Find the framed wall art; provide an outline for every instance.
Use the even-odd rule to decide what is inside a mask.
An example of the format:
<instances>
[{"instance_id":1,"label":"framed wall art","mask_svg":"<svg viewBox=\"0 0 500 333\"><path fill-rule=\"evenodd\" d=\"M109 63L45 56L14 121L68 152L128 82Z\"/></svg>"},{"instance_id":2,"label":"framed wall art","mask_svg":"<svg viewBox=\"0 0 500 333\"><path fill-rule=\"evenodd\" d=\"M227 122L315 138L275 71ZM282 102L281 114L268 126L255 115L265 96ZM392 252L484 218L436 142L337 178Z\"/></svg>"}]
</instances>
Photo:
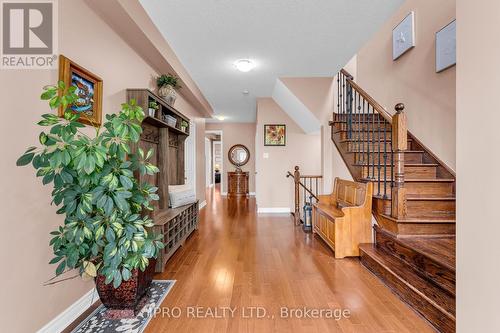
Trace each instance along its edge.
<instances>
[{"instance_id":1,"label":"framed wall art","mask_svg":"<svg viewBox=\"0 0 500 333\"><path fill-rule=\"evenodd\" d=\"M78 95L78 99L69 108L74 112L80 114L80 122L97 127L101 126L102 120L102 97L103 81L99 77L62 55L59 55L59 80L64 82L67 87L72 85L76 87L75 93ZM64 111L61 106L58 114L61 118L64 114Z\"/></svg>"},{"instance_id":2,"label":"framed wall art","mask_svg":"<svg viewBox=\"0 0 500 333\"><path fill-rule=\"evenodd\" d=\"M393 60L395 60L414 47L415 47L415 15L412 10L393 30L392 36L393 42Z\"/></svg>"},{"instance_id":3,"label":"framed wall art","mask_svg":"<svg viewBox=\"0 0 500 333\"><path fill-rule=\"evenodd\" d=\"M286 146L286 125L282 124L265 124L264 127L264 146Z\"/></svg>"},{"instance_id":4,"label":"framed wall art","mask_svg":"<svg viewBox=\"0 0 500 333\"><path fill-rule=\"evenodd\" d=\"M436 51L436 72L438 73L443 71L455 65L456 63L456 20L455 19L436 33L435 43Z\"/></svg>"}]
</instances>

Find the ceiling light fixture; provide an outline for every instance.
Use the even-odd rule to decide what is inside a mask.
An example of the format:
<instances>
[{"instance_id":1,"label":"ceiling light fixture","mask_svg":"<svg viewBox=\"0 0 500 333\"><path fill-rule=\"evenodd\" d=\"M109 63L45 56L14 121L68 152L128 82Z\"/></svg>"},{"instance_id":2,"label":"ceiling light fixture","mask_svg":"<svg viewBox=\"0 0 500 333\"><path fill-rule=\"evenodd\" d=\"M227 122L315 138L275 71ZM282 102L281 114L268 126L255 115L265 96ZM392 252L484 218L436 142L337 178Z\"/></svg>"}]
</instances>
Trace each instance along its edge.
<instances>
[{"instance_id":1,"label":"ceiling light fixture","mask_svg":"<svg viewBox=\"0 0 500 333\"><path fill-rule=\"evenodd\" d=\"M235 62L234 65L236 69L242 72L248 72L255 68L256 66L254 62L248 59L240 59Z\"/></svg>"},{"instance_id":2,"label":"ceiling light fixture","mask_svg":"<svg viewBox=\"0 0 500 333\"><path fill-rule=\"evenodd\" d=\"M220 121L223 121L225 118L225 116L221 115L217 115L214 117Z\"/></svg>"},{"instance_id":3,"label":"ceiling light fixture","mask_svg":"<svg viewBox=\"0 0 500 333\"><path fill-rule=\"evenodd\" d=\"M249 93L249 91L245 89L245 90L242 91L243 96L244 95L248 95Z\"/></svg>"}]
</instances>

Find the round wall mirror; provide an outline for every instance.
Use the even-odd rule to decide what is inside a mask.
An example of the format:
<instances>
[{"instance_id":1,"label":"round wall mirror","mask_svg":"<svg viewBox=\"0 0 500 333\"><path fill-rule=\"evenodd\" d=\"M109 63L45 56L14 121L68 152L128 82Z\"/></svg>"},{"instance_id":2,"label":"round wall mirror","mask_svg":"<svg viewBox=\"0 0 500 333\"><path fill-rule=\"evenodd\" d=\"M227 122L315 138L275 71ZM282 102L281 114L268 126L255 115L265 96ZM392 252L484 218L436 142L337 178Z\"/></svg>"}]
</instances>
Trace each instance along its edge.
<instances>
[{"instance_id":1,"label":"round wall mirror","mask_svg":"<svg viewBox=\"0 0 500 333\"><path fill-rule=\"evenodd\" d=\"M239 169L242 166L248 163L250 157L250 153L247 147L243 145L239 144L232 146L229 150L228 155L229 161Z\"/></svg>"}]
</instances>

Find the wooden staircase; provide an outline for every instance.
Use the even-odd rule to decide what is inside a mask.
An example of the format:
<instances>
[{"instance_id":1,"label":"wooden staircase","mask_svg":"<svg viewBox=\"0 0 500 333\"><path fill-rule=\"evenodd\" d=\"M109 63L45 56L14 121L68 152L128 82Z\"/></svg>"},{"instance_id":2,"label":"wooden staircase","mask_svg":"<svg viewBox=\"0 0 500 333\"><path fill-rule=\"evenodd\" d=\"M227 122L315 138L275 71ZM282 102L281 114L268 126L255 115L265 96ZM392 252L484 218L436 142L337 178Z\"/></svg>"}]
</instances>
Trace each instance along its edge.
<instances>
[{"instance_id":1,"label":"wooden staircase","mask_svg":"<svg viewBox=\"0 0 500 333\"><path fill-rule=\"evenodd\" d=\"M330 124L332 139L354 179L362 182L374 182L374 191L372 211L377 223L375 227L375 243L360 245L361 263L376 275L402 299L410 305L441 332L455 332L455 212L456 208L455 191L456 178L453 171L406 129L406 118L403 104L397 104L395 116L391 115L354 82L350 74L343 69L338 75L337 88L337 109Z\"/></svg>"}]
</instances>

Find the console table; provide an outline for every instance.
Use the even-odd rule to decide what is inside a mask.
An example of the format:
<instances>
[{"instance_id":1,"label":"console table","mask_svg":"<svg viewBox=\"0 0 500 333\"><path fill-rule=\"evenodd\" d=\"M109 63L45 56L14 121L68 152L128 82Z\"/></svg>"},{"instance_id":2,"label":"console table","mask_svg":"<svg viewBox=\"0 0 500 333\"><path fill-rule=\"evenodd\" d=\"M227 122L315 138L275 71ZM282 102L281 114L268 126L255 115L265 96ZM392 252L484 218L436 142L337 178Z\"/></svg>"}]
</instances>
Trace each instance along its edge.
<instances>
[{"instance_id":1,"label":"console table","mask_svg":"<svg viewBox=\"0 0 500 333\"><path fill-rule=\"evenodd\" d=\"M235 171L237 172L228 172L228 196L247 196L249 193L249 172L241 172Z\"/></svg>"}]
</instances>

